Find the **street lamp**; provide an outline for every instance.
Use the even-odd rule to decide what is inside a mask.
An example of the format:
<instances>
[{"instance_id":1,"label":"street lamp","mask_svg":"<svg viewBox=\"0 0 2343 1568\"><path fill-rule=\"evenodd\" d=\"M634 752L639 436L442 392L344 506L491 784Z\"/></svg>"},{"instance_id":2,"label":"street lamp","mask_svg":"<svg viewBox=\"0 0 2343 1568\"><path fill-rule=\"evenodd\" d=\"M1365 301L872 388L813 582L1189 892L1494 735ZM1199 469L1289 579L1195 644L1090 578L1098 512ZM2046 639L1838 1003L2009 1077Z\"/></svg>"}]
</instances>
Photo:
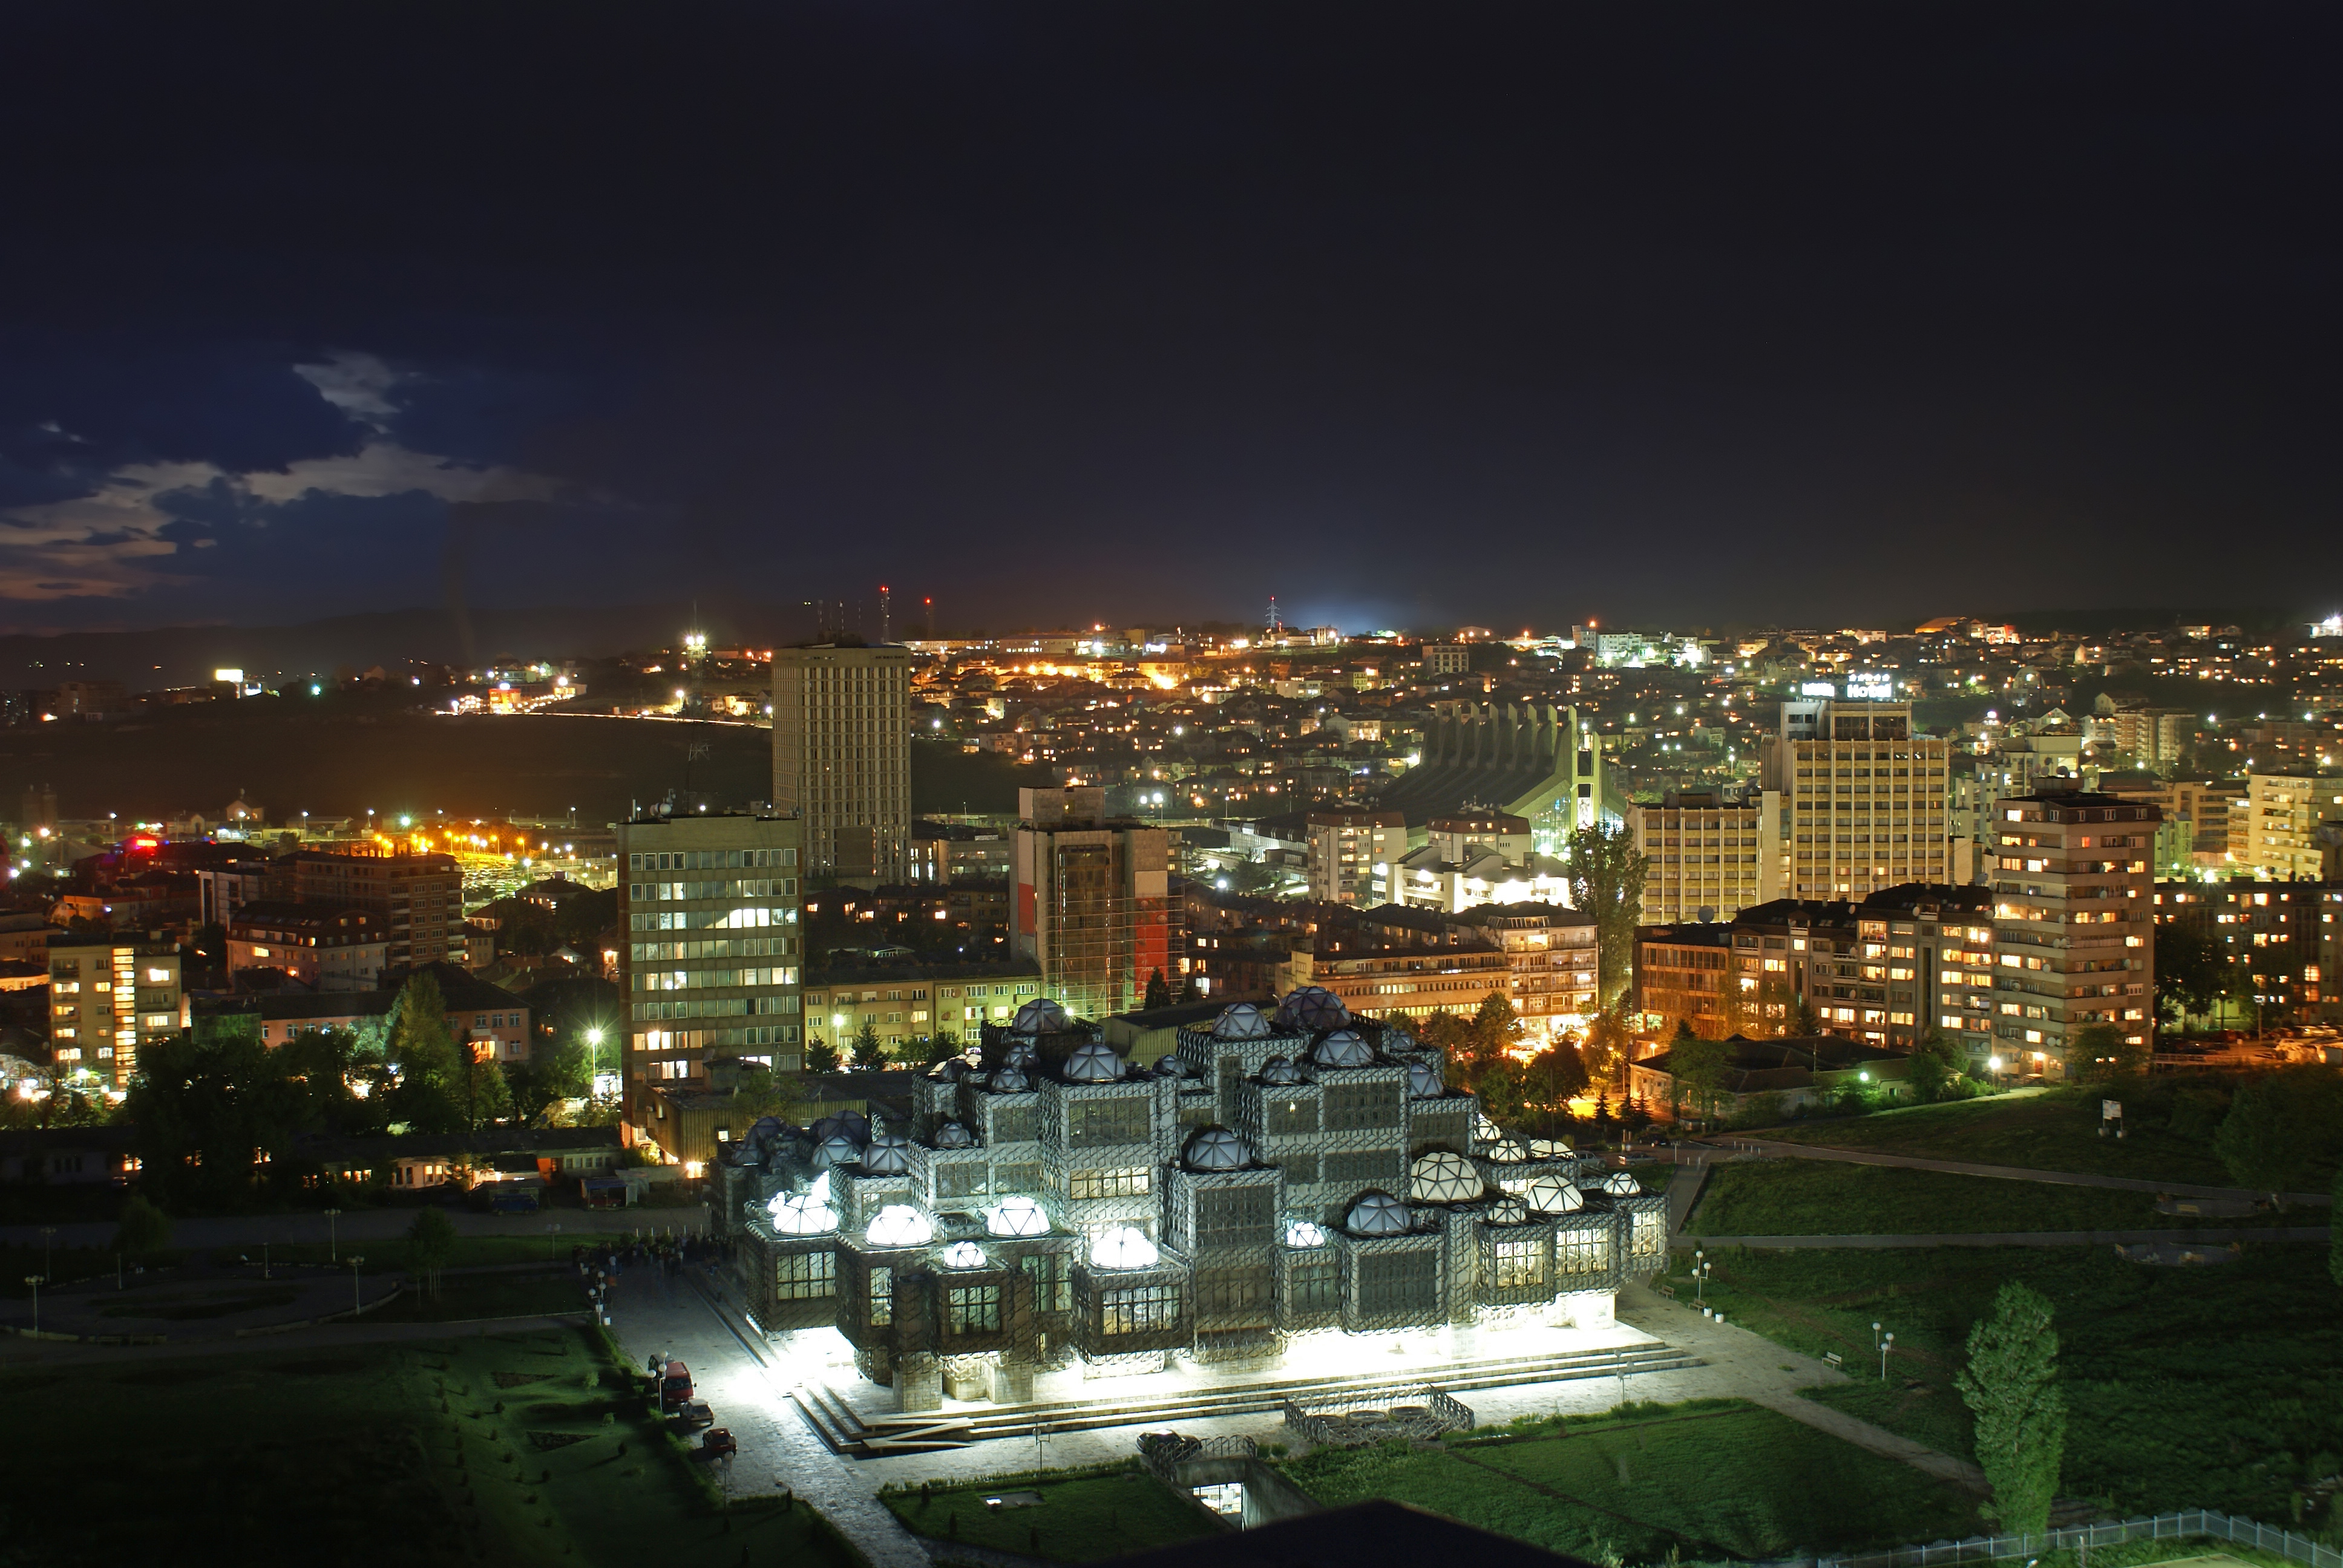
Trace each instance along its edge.
<instances>
[{"instance_id":1,"label":"street lamp","mask_svg":"<svg viewBox=\"0 0 2343 1568\"><path fill-rule=\"evenodd\" d=\"M53 1272L51 1251L53 1241L57 1230L55 1226L42 1226L39 1231L44 1241L44 1277L49 1277Z\"/></svg>"},{"instance_id":2,"label":"street lamp","mask_svg":"<svg viewBox=\"0 0 2343 1568\"><path fill-rule=\"evenodd\" d=\"M32 1288L33 1298L32 1332L37 1336L38 1331L38 1292L46 1276L42 1274L25 1276L25 1282Z\"/></svg>"},{"instance_id":3,"label":"street lamp","mask_svg":"<svg viewBox=\"0 0 2343 1568\"><path fill-rule=\"evenodd\" d=\"M1887 1355L1892 1347L1895 1336L1892 1332L1885 1333L1880 1344L1881 1377L1883 1383L1885 1380L1885 1368Z\"/></svg>"},{"instance_id":4,"label":"street lamp","mask_svg":"<svg viewBox=\"0 0 2343 1568\"><path fill-rule=\"evenodd\" d=\"M353 1287L354 1316L362 1312L362 1302L360 1297L359 1269L364 1261L361 1256L354 1255L350 1261L353 1271Z\"/></svg>"},{"instance_id":5,"label":"street lamp","mask_svg":"<svg viewBox=\"0 0 2343 1568\"><path fill-rule=\"evenodd\" d=\"M548 1237L548 1260L553 1258L558 1237L562 1228L558 1221L548 1224L546 1228Z\"/></svg>"},{"instance_id":6,"label":"street lamp","mask_svg":"<svg viewBox=\"0 0 2343 1568\"><path fill-rule=\"evenodd\" d=\"M1696 1285L1696 1303L1704 1305L1704 1282L1708 1267L1704 1261L1704 1250L1695 1249L1695 1266L1693 1271Z\"/></svg>"},{"instance_id":7,"label":"street lamp","mask_svg":"<svg viewBox=\"0 0 2343 1568\"><path fill-rule=\"evenodd\" d=\"M337 1217L342 1211L336 1207L329 1207L323 1211L329 1222L329 1266L337 1265Z\"/></svg>"}]
</instances>

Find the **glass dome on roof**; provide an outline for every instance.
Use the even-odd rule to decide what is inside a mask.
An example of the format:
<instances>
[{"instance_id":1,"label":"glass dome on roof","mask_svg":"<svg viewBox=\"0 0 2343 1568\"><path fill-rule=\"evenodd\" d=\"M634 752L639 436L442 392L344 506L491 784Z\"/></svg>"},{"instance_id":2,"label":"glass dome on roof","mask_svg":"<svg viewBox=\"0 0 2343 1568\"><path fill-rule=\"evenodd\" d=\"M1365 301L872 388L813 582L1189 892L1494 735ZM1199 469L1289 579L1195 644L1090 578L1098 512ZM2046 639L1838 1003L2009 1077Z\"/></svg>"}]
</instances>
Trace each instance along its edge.
<instances>
[{"instance_id":1,"label":"glass dome on roof","mask_svg":"<svg viewBox=\"0 0 2343 1568\"><path fill-rule=\"evenodd\" d=\"M1394 1054L1423 1050L1422 1042L1402 1020L1394 1018L1383 1020L1380 1040L1381 1047L1385 1052Z\"/></svg>"},{"instance_id":2,"label":"glass dome on roof","mask_svg":"<svg viewBox=\"0 0 2343 1568\"><path fill-rule=\"evenodd\" d=\"M874 1139L861 1152L860 1166L866 1173L876 1175L899 1175L908 1173L911 1168L910 1142L907 1140L889 1133Z\"/></svg>"},{"instance_id":3,"label":"glass dome on roof","mask_svg":"<svg viewBox=\"0 0 2343 1568\"><path fill-rule=\"evenodd\" d=\"M969 1129L957 1121L944 1122L937 1129L933 1140L934 1147L940 1150L955 1150L973 1147L975 1141Z\"/></svg>"},{"instance_id":4,"label":"glass dome on roof","mask_svg":"<svg viewBox=\"0 0 2343 1568\"><path fill-rule=\"evenodd\" d=\"M1554 1175L1543 1175L1534 1179L1523 1187L1519 1195L1527 1207L1535 1212L1547 1214L1576 1211L1584 1207L1584 1197L1575 1185L1561 1177Z\"/></svg>"},{"instance_id":5,"label":"glass dome on roof","mask_svg":"<svg viewBox=\"0 0 2343 1568\"><path fill-rule=\"evenodd\" d=\"M1322 1068L1355 1068L1373 1065L1373 1052L1361 1035L1348 1029L1339 1029L1321 1040L1312 1051L1312 1060Z\"/></svg>"},{"instance_id":6,"label":"glass dome on roof","mask_svg":"<svg viewBox=\"0 0 2343 1568\"><path fill-rule=\"evenodd\" d=\"M889 1205L880 1209L866 1229L866 1241L870 1246L887 1248L924 1245L933 1238L933 1224L918 1210L907 1205Z\"/></svg>"},{"instance_id":7,"label":"glass dome on roof","mask_svg":"<svg viewBox=\"0 0 2343 1568\"><path fill-rule=\"evenodd\" d=\"M1103 1270L1128 1270L1152 1267L1160 1261L1160 1252L1155 1244L1135 1227L1121 1226L1103 1232L1093 1242L1091 1252L1092 1267Z\"/></svg>"},{"instance_id":8,"label":"glass dome on roof","mask_svg":"<svg viewBox=\"0 0 2343 1568\"><path fill-rule=\"evenodd\" d=\"M1492 1161L1502 1163L1518 1163L1526 1161L1530 1158L1528 1149L1517 1140L1509 1137L1500 1139L1486 1149L1485 1155Z\"/></svg>"},{"instance_id":9,"label":"glass dome on roof","mask_svg":"<svg viewBox=\"0 0 2343 1568\"><path fill-rule=\"evenodd\" d=\"M1265 1062L1259 1076L1262 1083L1274 1086L1296 1086L1305 1081L1302 1068L1296 1063L1284 1056L1272 1056Z\"/></svg>"},{"instance_id":10,"label":"glass dome on roof","mask_svg":"<svg viewBox=\"0 0 2343 1568\"><path fill-rule=\"evenodd\" d=\"M1268 1018L1254 1004L1239 1002L1224 1009L1213 1023L1211 1032L1213 1038L1223 1040L1242 1040L1266 1038L1274 1032Z\"/></svg>"},{"instance_id":11,"label":"glass dome on roof","mask_svg":"<svg viewBox=\"0 0 2343 1568\"><path fill-rule=\"evenodd\" d=\"M1188 1141L1182 1157L1189 1170L1199 1171L1220 1171L1242 1170L1252 1163L1252 1152L1238 1134L1223 1127L1211 1126L1199 1130Z\"/></svg>"},{"instance_id":12,"label":"glass dome on roof","mask_svg":"<svg viewBox=\"0 0 2343 1568\"><path fill-rule=\"evenodd\" d=\"M987 1231L990 1235L1007 1237L1033 1237L1047 1234L1051 1229L1051 1222L1046 1212L1036 1200L1024 1195L1012 1195L1004 1198L985 1214Z\"/></svg>"},{"instance_id":13,"label":"glass dome on roof","mask_svg":"<svg viewBox=\"0 0 2343 1568\"><path fill-rule=\"evenodd\" d=\"M869 1119L859 1112L850 1111L821 1118L815 1121L809 1131L817 1141L838 1136L847 1137L858 1146L869 1139L870 1132Z\"/></svg>"},{"instance_id":14,"label":"glass dome on roof","mask_svg":"<svg viewBox=\"0 0 2343 1568\"><path fill-rule=\"evenodd\" d=\"M1531 1157L1536 1159L1567 1158L1573 1154L1572 1145L1564 1140L1533 1139L1528 1145Z\"/></svg>"},{"instance_id":15,"label":"glass dome on roof","mask_svg":"<svg viewBox=\"0 0 2343 1568\"><path fill-rule=\"evenodd\" d=\"M1046 998L1036 998L1022 1004L1018 1010L1011 1025L1011 1033L1029 1034L1062 1031L1066 1024L1066 1014L1059 1002Z\"/></svg>"},{"instance_id":16,"label":"glass dome on roof","mask_svg":"<svg viewBox=\"0 0 2343 1568\"><path fill-rule=\"evenodd\" d=\"M1321 987L1304 986L1289 992L1277 1009L1276 1022L1282 1028L1301 1030L1312 1032L1346 1027L1352 1020L1346 1007L1333 993Z\"/></svg>"},{"instance_id":17,"label":"glass dome on roof","mask_svg":"<svg viewBox=\"0 0 2343 1568\"><path fill-rule=\"evenodd\" d=\"M1153 1070L1158 1076L1168 1078L1180 1078L1192 1075L1185 1063L1174 1053L1168 1053L1158 1060Z\"/></svg>"},{"instance_id":18,"label":"glass dome on roof","mask_svg":"<svg viewBox=\"0 0 2343 1568\"><path fill-rule=\"evenodd\" d=\"M1433 1099L1441 1097L1445 1091L1439 1069L1427 1061L1418 1060L1409 1064L1407 1074L1408 1094L1413 1099Z\"/></svg>"},{"instance_id":19,"label":"glass dome on roof","mask_svg":"<svg viewBox=\"0 0 2343 1568\"><path fill-rule=\"evenodd\" d=\"M960 1240L949 1245L941 1251L940 1261L943 1267L958 1270L976 1269L984 1267L987 1261L986 1254L975 1242Z\"/></svg>"},{"instance_id":20,"label":"glass dome on roof","mask_svg":"<svg viewBox=\"0 0 2343 1568\"><path fill-rule=\"evenodd\" d=\"M1473 1137L1475 1143L1484 1143L1496 1141L1505 1136L1502 1129L1483 1113L1476 1116Z\"/></svg>"},{"instance_id":21,"label":"glass dome on roof","mask_svg":"<svg viewBox=\"0 0 2343 1568\"><path fill-rule=\"evenodd\" d=\"M1035 1045L1030 1040L1016 1040L1009 1042L1002 1052L1001 1061L1006 1065L1030 1070L1039 1059Z\"/></svg>"},{"instance_id":22,"label":"glass dome on roof","mask_svg":"<svg viewBox=\"0 0 2343 1568\"><path fill-rule=\"evenodd\" d=\"M1322 1225L1307 1220L1294 1220L1288 1224L1284 1232L1284 1243L1288 1248L1307 1249L1322 1247L1327 1244L1327 1233Z\"/></svg>"},{"instance_id":23,"label":"glass dome on roof","mask_svg":"<svg viewBox=\"0 0 2343 1568\"><path fill-rule=\"evenodd\" d=\"M1119 1081L1123 1077L1123 1062L1112 1048L1100 1041L1091 1041L1080 1046L1068 1056L1061 1073L1067 1081L1074 1083L1108 1083Z\"/></svg>"},{"instance_id":24,"label":"glass dome on roof","mask_svg":"<svg viewBox=\"0 0 2343 1568\"><path fill-rule=\"evenodd\" d=\"M1473 1201L1481 1196L1484 1186L1479 1174L1469 1160L1449 1151L1433 1151L1413 1161L1410 1173L1410 1195L1414 1201L1430 1203L1455 1203Z\"/></svg>"},{"instance_id":25,"label":"glass dome on roof","mask_svg":"<svg viewBox=\"0 0 2343 1568\"><path fill-rule=\"evenodd\" d=\"M1616 1196L1636 1196L1643 1191L1641 1184L1633 1173L1624 1170L1613 1171L1602 1177L1599 1181L1582 1184L1607 1194Z\"/></svg>"},{"instance_id":26,"label":"glass dome on roof","mask_svg":"<svg viewBox=\"0 0 2343 1568\"><path fill-rule=\"evenodd\" d=\"M779 1136L783 1125L778 1118L768 1115L758 1119L747 1134L748 1140L761 1141Z\"/></svg>"},{"instance_id":27,"label":"glass dome on roof","mask_svg":"<svg viewBox=\"0 0 2343 1568\"><path fill-rule=\"evenodd\" d=\"M1516 1197L1506 1195L1494 1200L1489 1206L1484 1216L1484 1223L1494 1225L1515 1225L1528 1222L1532 1216L1527 1205Z\"/></svg>"},{"instance_id":28,"label":"glass dome on roof","mask_svg":"<svg viewBox=\"0 0 2343 1568\"><path fill-rule=\"evenodd\" d=\"M813 1151L809 1162L816 1168L821 1170L857 1162L861 1151L854 1141L840 1135L834 1135L821 1141Z\"/></svg>"},{"instance_id":29,"label":"glass dome on roof","mask_svg":"<svg viewBox=\"0 0 2343 1568\"><path fill-rule=\"evenodd\" d=\"M928 1069L928 1076L931 1079L945 1081L956 1081L966 1070L968 1066L960 1057L949 1057Z\"/></svg>"},{"instance_id":30,"label":"glass dome on roof","mask_svg":"<svg viewBox=\"0 0 2343 1568\"><path fill-rule=\"evenodd\" d=\"M1029 1091L1031 1084L1024 1070L1013 1065L1002 1065L990 1074L986 1086L993 1093L1015 1093Z\"/></svg>"},{"instance_id":31,"label":"glass dome on roof","mask_svg":"<svg viewBox=\"0 0 2343 1568\"><path fill-rule=\"evenodd\" d=\"M1353 1234L1368 1237L1405 1234L1413 1229L1413 1217L1407 1205L1389 1194L1377 1191L1370 1191L1361 1195L1352 1205L1345 1218L1344 1227Z\"/></svg>"},{"instance_id":32,"label":"glass dome on roof","mask_svg":"<svg viewBox=\"0 0 2343 1568\"><path fill-rule=\"evenodd\" d=\"M787 1235L806 1235L825 1233L836 1230L840 1217L830 1204L830 1179L826 1171L816 1178L805 1192L779 1194L769 1203L769 1214L776 1232Z\"/></svg>"}]
</instances>

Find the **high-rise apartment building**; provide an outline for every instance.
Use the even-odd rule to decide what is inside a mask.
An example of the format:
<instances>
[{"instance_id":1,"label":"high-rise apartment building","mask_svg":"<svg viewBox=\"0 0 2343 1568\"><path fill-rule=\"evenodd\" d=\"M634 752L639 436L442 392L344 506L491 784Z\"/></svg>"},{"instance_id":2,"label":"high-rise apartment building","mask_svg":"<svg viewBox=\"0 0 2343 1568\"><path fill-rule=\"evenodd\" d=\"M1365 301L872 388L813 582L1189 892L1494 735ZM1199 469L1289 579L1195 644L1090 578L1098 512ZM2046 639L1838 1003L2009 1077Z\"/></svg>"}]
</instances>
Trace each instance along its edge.
<instances>
[{"instance_id":1,"label":"high-rise apartment building","mask_svg":"<svg viewBox=\"0 0 2343 1568\"><path fill-rule=\"evenodd\" d=\"M462 959L462 876L452 854L387 849L369 845L348 849L299 851L277 862L286 873L272 879L271 888L294 902L363 910L380 917L387 970L394 973L428 963Z\"/></svg>"},{"instance_id":2,"label":"high-rise apartment building","mask_svg":"<svg viewBox=\"0 0 2343 1568\"><path fill-rule=\"evenodd\" d=\"M2134 773L2104 777L2100 787L2108 793L2160 808L2158 876L2187 876L2204 869L2217 870L2229 865L2229 834L2233 816L2242 819L2250 804L2244 783L2183 779L2166 780Z\"/></svg>"},{"instance_id":3,"label":"high-rise apartment building","mask_svg":"<svg viewBox=\"0 0 2343 1568\"><path fill-rule=\"evenodd\" d=\"M52 1016L50 1030L55 1064L64 1072L86 1071L108 1088L126 1089L136 1069L140 1043L172 1036L187 1025L183 1002L179 950L175 941L148 941L129 937L67 935L54 933L48 946Z\"/></svg>"},{"instance_id":4,"label":"high-rise apartment building","mask_svg":"<svg viewBox=\"0 0 2343 1568\"><path fill-rule=\"evenodd\" d=\"M1946 883L1951 879L1946 819L1947 743L1914 733L1910 703L1881 701L1844 701L1825 698L1785 701L1765 759L1764 788L1778 793L1788 822L1784 896L1802 900L1855 899L1908 882Z\"/></svg>"},{"instance_id":5,"label":"high-rise apartment building","mask_svg":"<svg viewBox=\"0 0 2343 1568\"><path fill-rule=\"evenodd\" d=\"M910 798L909 748L910 651L900 646L821 645L776 649L773 658L773 801L777 809L802 819L806 869L852 879L890 884L910 879Z\"/></svg>"},{"instance_id":6,"label":"high-rise apartment building","mask_svg":"<svg viewBox=\"0 0 2343 1568\"><path fill-rule=\"evenodd\" d=\"M1103 789L1021 789L1011 909L1012 957L1034 960L1041 971L1043 993L1074 1014L1100 1020L1139 1005L1151 976L1161 970L1169 984L1176 972L1173 945L1174 910L1168 890L1169 829L1105 817Z\"/></svg>"},{"instance_id":7,"label":"high-rise apartment building","mask_svg":"<svg viewBox=\"0 0 2343 1568\"><path fill-rule=\"evenodd\" d=\"M2282 775L2248 772L2243 822L2234 818L2228 849L2230 863L2272 879L2317 880L2322 874L2322 846L2316 834L2324 820L2343 819L2343 772L2306 772Z\"/></svg>"},{"instance_id":8,"label":"high-rise apartment building","mask_svg":"<svg viewBox=\"0 0 2343 1568\"><path fill-rule=\"evenodd\" d=\"M1782 898L1786 868L1781 828L1783 803L1779 790L1754 791L1734 799L1717 789L1668 792L1658 804L1635 803L1627 809L1627 825L1648 863L1643 901L1643 917L1648 923L1674 923L1701 920L1730 920L1739 910Z\"/></svg>"},{"instance_id":9,"label":"high-rise apartment building","mask_svg":"<svg viewBox=\"0 0 2343 1568\"><path fill-rule=\"evenodd\" d=\"M2002 801L1993 885L2000 982L1996 990L1996 1037L2012 1070L2078 1071L2084 1065L2072 1053L2075 1034L2093 1024L2115 1023L2132 1045L2149 1044L2153 1038L2155 888L2152 860L2158 808L2102 792L2046 789Z\"/></svg>"},{"instance_id":10,"label":"high-rise apartment building","mask_svg":"<svg viewBox=\"0 0 2343 1568\"><path fill-rule=\"evenodd\" d=\"M1408 834L1404 814L1394 810L1325 809L1310 810L1305 819L1309 897L1322 901L1370 905L1389 901L1393 896L1391 868L1408 852Z\"/></svg>"},{"instance_id":11,"label":"high-rise apartment building","mask_svg":"<svg viewBox=\"0 0 2343 1568\"><path fill-rule=\"evenodd\" d=\"M799 883L803 828L794 817L736 812L645 816L614 826L621 868L619 910L624 933L619 978L628 1010L620 1066L628 1113L640 1126L639 1109L652 1085L704 1089L710 1057L762 1060L779 1070L798 1070L801 1064Z\"/></svg>"}]
</instances>

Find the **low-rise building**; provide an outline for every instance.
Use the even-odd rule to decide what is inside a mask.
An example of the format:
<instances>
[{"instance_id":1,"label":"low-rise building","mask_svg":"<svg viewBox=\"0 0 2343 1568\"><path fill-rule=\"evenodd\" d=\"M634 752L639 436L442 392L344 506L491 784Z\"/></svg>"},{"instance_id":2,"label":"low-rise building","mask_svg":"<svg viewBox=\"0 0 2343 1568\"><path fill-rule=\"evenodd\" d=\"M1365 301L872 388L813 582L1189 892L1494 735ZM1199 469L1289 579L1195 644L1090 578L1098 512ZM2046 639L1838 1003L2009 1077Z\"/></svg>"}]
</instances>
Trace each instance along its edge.
<instances>
[{"instance_id":1,"label":"low-rise building","mask_svg":"<svg viewBox=\"0 0 2343 1568\"><path fill-rule=\"evenodd\" d=\"M808 1041L827 1043L845 1053L867 1020L890 1054L900 1054L911 1044L949 1035L956 1040L973 1037L979 1025L988 1020L1006 1021L1022 1002L1041 993L1040 969L1031 960L999 963L948 965L894 964L829 968L809 971L803 984Z\"/></svg>"},{"instance_id":2,"label":"low-rise building","mask_svg":"<svg viewBox=\"0 0 2343 1568\"><path fill-rule=\"evenodd\" d=\"M1715 1115L1729 1121L1753 1116L1764 1121L1794 1114L1808 1107L1826 1106L1850 1088L1890 1103L1906 1097L1910 1055L1830 1033L1796 1038L1752 1040L1737 1035L1726 1039L1728 1052L1724 1078L1717 1091ZM1628 1065L1630 1091L1657 1113L1673 1116L1686 1109L1693 1091L1678 1082L1674 1051L1664 1050Z\"/></svg>"},{"instance_id":3,"label":"low-rise building","mask_svg":"<svg viewBox=\"0 0 2343 1568\"><path fill-rule=\"evenodd\" d=\"M381 917L365 909L252 900L241 905L227 921L227 966L230 975L251 970L275 970L315 991L351 991L377 990L387 967L387 933Z\"/></svg>"},{"instance_id":4,"label":"low-rise building","mask_svg":"<svg viewBox=\"0 0 2343 1568\"><path fill-rule=\"evenodd\" d=\"M86 1072L106 1087L126 1091L136 1071L140 1043L174 1035L187 1025L178 946L173 941L57 932L48 943L53 1060L61 1070Z\"/></svg>"}]
</instances>

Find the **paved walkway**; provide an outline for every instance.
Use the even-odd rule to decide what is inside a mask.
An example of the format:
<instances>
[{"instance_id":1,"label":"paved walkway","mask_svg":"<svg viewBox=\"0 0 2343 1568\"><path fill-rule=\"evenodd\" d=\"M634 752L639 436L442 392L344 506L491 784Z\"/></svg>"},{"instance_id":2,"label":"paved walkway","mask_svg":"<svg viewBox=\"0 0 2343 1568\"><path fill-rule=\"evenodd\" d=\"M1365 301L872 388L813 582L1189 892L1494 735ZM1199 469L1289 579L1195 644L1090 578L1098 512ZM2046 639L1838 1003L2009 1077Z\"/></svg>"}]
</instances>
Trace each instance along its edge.
<instances>
[{"instance_id":1,"label":"paved walkway","mask_svg":"<svg viewBox=\"0 0 2343 1568\"><path fill-rule=\"evenodd\" d=\"M1775 1156L1932 1171L2000 1179L2215 1199L2258 1199L2266 1194L2230 1187L2206 1186L2086 1173L2014 1167L1863 1151L1845 1150L1734 1134L1724 1141L1724 1147L1744 1149ZM2325 1206L2333 1201L2329 1193L2291 1192L2281 1195L2285 1202Z\"/></svg>"},{"instance_id":2,"label":"paved walkway","mask_svg":"<svg viewBox=\"0 0 2343 1568\"><path fill-rule=\"evenodd\" d=\"M2005 1232L1828 1235L1678 1235L1672 1240L1679 1246L1720 1247L1735 1246L1764 1249L1845 1249L1872 1250L1938 1247L2058 1247L2097 1244L2127 1245L2158 1242L2225 1245L2232 1241L2327 1241L2331 1233L2328 1226L2252 1228L2199 1228L2182 1230L2125 1230Z\"/></svg>"}]
</instances>

